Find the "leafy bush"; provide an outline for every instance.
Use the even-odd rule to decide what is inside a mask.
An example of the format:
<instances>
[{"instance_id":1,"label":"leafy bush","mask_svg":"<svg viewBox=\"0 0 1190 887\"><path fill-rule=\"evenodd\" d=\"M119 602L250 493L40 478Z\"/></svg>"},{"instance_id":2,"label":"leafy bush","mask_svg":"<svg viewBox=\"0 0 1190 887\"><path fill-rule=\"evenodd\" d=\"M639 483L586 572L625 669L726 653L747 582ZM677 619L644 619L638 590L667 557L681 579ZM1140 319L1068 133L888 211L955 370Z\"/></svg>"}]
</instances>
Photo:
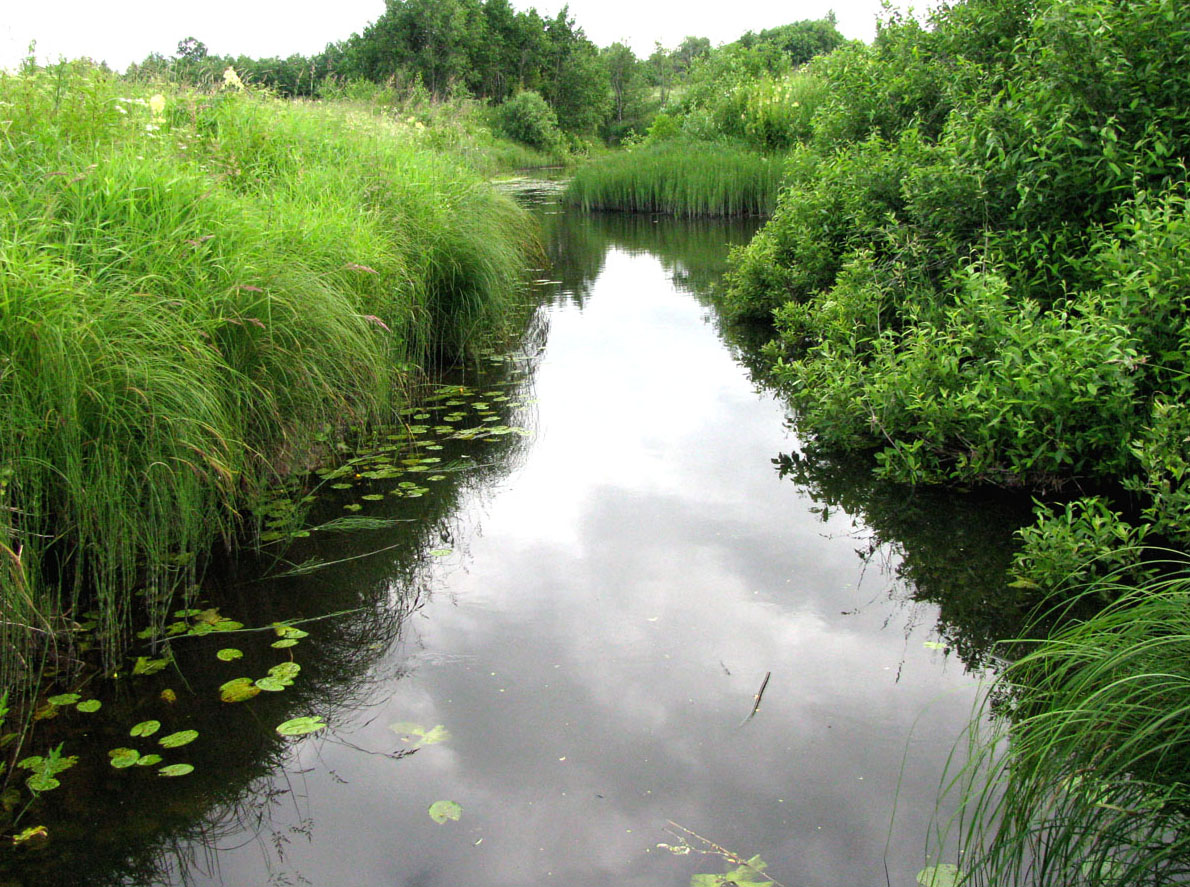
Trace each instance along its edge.
<instances>
[{"instance_id":1,"label":"leafy bush","mask_svg":"<svg viewBox=\"0 0 1190 887\"><path fill-rule=\"evenodd\" d=\"M501 132L508 137L540 150L549 152L559 150L562 140L557 117L553 110L537 92L527 90L518 93L500 106L497 120Z\"/></svg>"}]
</instances>

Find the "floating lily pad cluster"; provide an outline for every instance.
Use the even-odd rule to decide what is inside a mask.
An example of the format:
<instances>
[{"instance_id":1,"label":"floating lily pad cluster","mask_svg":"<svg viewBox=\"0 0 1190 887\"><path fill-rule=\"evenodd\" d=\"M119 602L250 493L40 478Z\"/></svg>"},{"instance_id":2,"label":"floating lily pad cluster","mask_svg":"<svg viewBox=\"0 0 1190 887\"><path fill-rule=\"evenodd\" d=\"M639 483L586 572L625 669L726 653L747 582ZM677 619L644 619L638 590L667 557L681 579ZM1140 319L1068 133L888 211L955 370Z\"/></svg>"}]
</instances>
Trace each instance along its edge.
<instances>
[{"instance_id":1,"label":"floating lily pad cluster","mask_svg":"<svg viewBox=\"0 0 1190 887\"><path fill-rule=\"evenodd\" d=\"M446 441L491 439L509 435L528 436L525 428L505 424L498 410L522 406L524 401L501 386L476 389L458 385L439 386L425 397L421 404L402 411L401 418L407 424L387 435L378 443L338 466L321 470L316 473L333 490L346 491L377 481L398 481L383 492L373 489L360 495L359 500L345 504L344 509L352 512L363 510L365 502L381 501L388 497L415 499L429 492L429 484L445 480L449 474L474 467L474 459L468 455L447 462L442 455Z\"/></svg>"},{"instance_id":2,"label":"floating lily pad cluster","mask_svg":"<svg viewBox=\"0 0 1190 887\"><path fill-rule=\"evenodd\" d=\"M109 764L116 769L127 769L133 767L153 767L163 764L164 758L160 753L155 752L143 753L137 748L122 746L108 750ZM199 737L198 731L190 729L170 733L160 737L155 741L161 749L168 750L186 746ZM151 719L137 723L129 730L129 735L134 738L147 739L154 737L161 729L162 725L160 721ZM194 766L188 763L178 762L161 766L156 773L163 777L174 777L186 775L194 771Z\"/></svg>"}]
</instances>

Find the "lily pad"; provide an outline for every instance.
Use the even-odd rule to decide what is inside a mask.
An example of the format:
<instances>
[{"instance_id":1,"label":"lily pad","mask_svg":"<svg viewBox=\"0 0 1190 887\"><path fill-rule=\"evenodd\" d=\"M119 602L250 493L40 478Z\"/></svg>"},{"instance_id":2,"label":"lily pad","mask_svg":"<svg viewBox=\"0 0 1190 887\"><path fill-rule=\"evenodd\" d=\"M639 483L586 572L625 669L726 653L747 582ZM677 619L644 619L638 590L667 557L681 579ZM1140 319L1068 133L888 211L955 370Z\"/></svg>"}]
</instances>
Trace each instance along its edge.
<instances>
[{"instance_id":1,"label":"lily pad","mask_svg":"<svg viewBox=\"0 0 1190 887\"><path fill-rule=\"evenodd\" d=\"M193 765L185 763L178 763L163 767L158 771L158 775L164 777L177 777L187 775L195 770Z\"/></svg>"},{"instance_id":2,"label":"lily pad","mask_svg":"<svg viewBox=\"0 0 1190 887\"><path fill-rule=\"evenodd\" d=\"M274 677L266 676L255 681L255 686L263 691L274 692L282 692L289 684Z\"/></svg>"},{"instance_id":3,"label":"lily pad","mask_svg":"<svg viewBox=\"0 0 1190 887\"><path fill-rule=\"evenodd\" d=\"M161 727L161 722L156 720L145 720L133 726L130 731L130 735L134 737L147 737L156 733Z\"/></svg>"},{"instance_id":4,"label":"lily pad","mask_svg":"<svg viewBox=\"0 0 1190 887\"><path fill-rule=\"evenodd\" d=\"M961 875L957 865L946 863L928 867L920 871L916 877L917 884L923 887L955 887L961 879Z\"/></svg>"},{"instance_id":5,"label":"lily pad","mask_svg":"<svg viewBox=\"0 0 1190 887\"><path fill-rule=\"evenodd\" d=\"M227 662L242 658L244 654L241 650L233 648L224 648L217 651L216 656L219 660Z\"/></svg>"},{"instance_id":6,"label":"lily pad","mask_svg":"<svg viewBox=\"0 0 1190 887\"><path fill-rule=\"evenodd\" d=\"M79 712L88 713L92 713L98 711L102 706L101 700L95 699L88 699L78 703L76 707Z\"/></svg>"},{"instance_id":7,"label":"lily pad","mask_svg":"<svg viewBox=\"0 0 1190 887\"><path fill-rule=\"evenodd\" d=\"M159 740L159 744L166 748L174 748L186 745L195 740L199 734L197 730L185 730L169 734L163 737Z\"/></svg>"},{"instance_id":8,"label":"lily pad","mask_svg":"<svg viewBox=\"0 0 1190 887\"><path fill-rule=\"evenodd\" d=\"M57 706L63 706L72 705L78 702L81 698L79 694L73 693L66 693L48 697L47 701L51 704Z\"/></svg>"},{"instance_id":9,"label":"lily pad","mask_svg":"<svg viewBox=\"0 0 1190 887\"><path fill-rule=\"evenodd\" d=\"M389 729L391 729L401 737L402 741L412 743L414 747L426 746L448 741L451 737L450 731L440 724L428 729L421 725L409 722L398 722L390 725Z\"/></svg>"},{"instance_id":10,"label":"lily pad","mask_svg":"<svg viewBox=\"0 0 1190 887\"><path fill-rule=\"evenodd\" d=\"M305 716L288 720L277 726L275 731L284 736L301 736L324 729L327 725L321 716Z\"/></svg>"},{"instance_id":11,"label":"lily pad","mask_svg":"<svg viewBox=\"0 0 1190 887\"><path fill-rule=\"evenodd\" d=\"M277 649L283 649L295 646L300 642L294 638L283 638L272 643L270 646Z\"/></svg>"},{"instance_id":12,"label":"lily pad","mask_svg":"<svg viewBox=\"0 0 1190 887\"><path fill-rule=\"evenodd\" d=\"M429 817L439 824L443 824L448 821L457 821L461 818L462 812L462 808L460 804L454 801L446 800L439 800L430 805L428 809Z\"/></svg>"},{"instance_id":13,"label":"lily pad","mask_svg":"<svg viewBox=\"0 0 1190 887\"><path fill-rule=\"evenodd\" d=\"M225 702L231 703L244 701L257 695L261 690L254 685L252 678L242 677L227 682L220 687L220 698Z\"/></svg>"},{"instance_id":14,"label":"lily pad","mask_svg":"<svg viewBox=\"0 0 1190 887\"><path fill-rule=\"evenodd\" d=\"M140 757L140 753L136 749L121 747L113 749L108 751L111 767L118 769L125 769L136 764Z\"/></svg>"},{"instance_id":15,"label":"lily pad","mask_svg":"<svg viewBox=\"0 0 1190 887\"><path fill-rule=\"evenodd\" d=\"M136 762L136 766L154 766L158 764L163 760L162 756L154 753L143 755L138 758Z\"/></svg>"}]
</instances>

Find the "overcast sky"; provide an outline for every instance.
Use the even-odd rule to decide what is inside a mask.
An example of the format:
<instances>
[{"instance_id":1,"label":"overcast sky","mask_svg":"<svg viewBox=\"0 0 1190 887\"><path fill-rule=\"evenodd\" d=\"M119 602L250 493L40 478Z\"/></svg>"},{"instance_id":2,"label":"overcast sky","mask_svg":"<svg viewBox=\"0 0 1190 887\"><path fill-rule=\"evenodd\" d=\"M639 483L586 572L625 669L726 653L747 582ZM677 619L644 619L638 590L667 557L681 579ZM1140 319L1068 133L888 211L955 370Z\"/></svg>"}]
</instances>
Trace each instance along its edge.
<instances>
[{"instance_id":1,"label":"overcast sky","mask_svg":"<svg viewBox=\"0 0 1190 887\"><path fill-rule=\"evenodd\" d=\"M12 67L25 55L30 40L37 40L37 56L43 60L89 56L119 70L155 51L170 56L182 38L192 36L204 42L213 54L261 57L311 54L362 29L382 14L385 0L338 0L318 4L289 0L197 0L185 3L157 0L4 0L5 10L0 16L0 67ZM648 55L657 40L672 49L687 35L706 36L715 44L732 41L745 32L823 16L833 8L843 35L870 41L881 0L803 0L793 3L776 0L736 0L727 3L698 0L570 0L571 15L595 43L603 47L618 40L628 42L639 55ZM559 0L512 0L517 9L537 8L543 15L554 15L564 4Z\"/></svg>"}]
</instances>

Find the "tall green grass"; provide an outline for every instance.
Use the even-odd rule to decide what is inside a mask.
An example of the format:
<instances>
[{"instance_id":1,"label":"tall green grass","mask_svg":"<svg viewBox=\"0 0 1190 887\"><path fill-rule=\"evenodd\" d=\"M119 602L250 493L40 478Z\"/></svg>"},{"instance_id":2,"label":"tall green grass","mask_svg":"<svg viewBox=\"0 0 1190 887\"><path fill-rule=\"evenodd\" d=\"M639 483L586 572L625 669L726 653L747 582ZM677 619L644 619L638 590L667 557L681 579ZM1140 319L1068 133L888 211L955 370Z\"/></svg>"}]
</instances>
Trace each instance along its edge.
<instances>
[{"instance_id":1,"label":"tall green grass","mask_svg":"<svg viewBox=\"0 0 1190 887\"><path fill-rule=\"evenodd\" d=\"M340 430L390 415L411 372L432 362L452 360L509 323L532 235L526 215L452 158L425 150L412 128L331 107L287 104L248 94L170 94L156 111L143 92L85 64L65 63L54 68L0 76L0 585L0 690L26 697L44 666L63 667L76 657L74 625L91 622L105 666L115 668L134 624L161 623L194 581L203 557L217 538L230 545L242 528L243 511L283 474L306 467Z\"/></svg>"},{"instance_id":2,"label":"tall green grass","mask_svg":"<svg viewBox=\"0 0 1190 887\"><path fill-rule=\"evenodd\" d=\"M651 144L611 155L577 170L566 194L566 201L587 210L607 210L663 213L686 217L709 216L755 216L769 213L775 205L782 172L780 161L754 152L718 143L689 142L681 140Z\"/></svg>"},{"instance_id":3,"label":"tall green grass","mask_svg":"<svg viewBox=\"0 0 1190 887\"><path fill-rule=\"evenodd\" d=\"M960 817L948 824L957 830L961 850L959 865L963 884L994 887L1080 885L1112 887L1185 883L1190 871L1190 576L1185 561L1160 565L1178 573L1138 588L1108 578L1096 579L1043 617L1066 626L1040 640L1020 642L1028 651L1008 667L994 687L988 703L1000 717L992 727L984 722L985 709L972 725L968 762L948 787L961 796ZM1096 608L1106 598L1113 603L1081 619L1078 612Z\"/></svg>"}]
</instances>

